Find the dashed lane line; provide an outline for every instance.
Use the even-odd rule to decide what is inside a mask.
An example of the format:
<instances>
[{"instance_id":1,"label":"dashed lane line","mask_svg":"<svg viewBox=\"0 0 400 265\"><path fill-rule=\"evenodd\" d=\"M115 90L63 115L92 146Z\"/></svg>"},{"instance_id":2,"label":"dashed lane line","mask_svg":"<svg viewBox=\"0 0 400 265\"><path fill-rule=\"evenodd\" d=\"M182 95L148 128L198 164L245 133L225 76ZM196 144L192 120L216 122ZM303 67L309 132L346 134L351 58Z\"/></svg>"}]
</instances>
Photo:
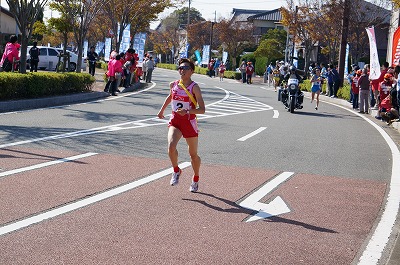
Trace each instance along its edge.
<instances>
[{"instance_id":1,"label":"dashed lane line","mask_svg":"<svg viewBox=\"0 0 400 265\"><path fill-rule=\"evenodd\" d=\"M170 168L135 181L125 184L95 195L88 197L79 200L63 206L58 207L18 221L4 225L5 226L0 227L0 236L4 235L29 226L70 212L84 207L115 196L128 191L164 177L170 174L174 171ZM183 162L178 166L182 169L189 167L192 164L189 162Z\"/></svg>"}]
</instances>

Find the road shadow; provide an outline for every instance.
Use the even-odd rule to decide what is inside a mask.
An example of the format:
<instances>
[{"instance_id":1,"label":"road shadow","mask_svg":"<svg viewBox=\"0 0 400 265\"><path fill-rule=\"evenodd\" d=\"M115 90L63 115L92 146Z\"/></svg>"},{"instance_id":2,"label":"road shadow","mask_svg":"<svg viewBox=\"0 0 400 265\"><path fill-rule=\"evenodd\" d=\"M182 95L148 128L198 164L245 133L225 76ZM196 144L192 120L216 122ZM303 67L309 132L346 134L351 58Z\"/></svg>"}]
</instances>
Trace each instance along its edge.
<instances>
[{"instance_id":1,"label":"road shadow","mask_svg":"<svg viewBox=\"0 0 400 265\"><path fill-rule=\"evenodd\" d=\"M181 200L195 202L214 210L222 212L231 213L255 214L257 212L250 210L246 209L238 205L237 203L227 199L219 197L215 195L207 193L201 192L197 192L197 194L218 200L226 204L231 207L223 208L211 204L205 200L193 199L188 199L184 198ZM326 233L338 233L337 231L330 229L313 225L306 223L277 216L273 216L259 221L268 222L277 222L289 224L303 227L307 229L312 230L319 232Z\"/></svg>"}]
</instances>

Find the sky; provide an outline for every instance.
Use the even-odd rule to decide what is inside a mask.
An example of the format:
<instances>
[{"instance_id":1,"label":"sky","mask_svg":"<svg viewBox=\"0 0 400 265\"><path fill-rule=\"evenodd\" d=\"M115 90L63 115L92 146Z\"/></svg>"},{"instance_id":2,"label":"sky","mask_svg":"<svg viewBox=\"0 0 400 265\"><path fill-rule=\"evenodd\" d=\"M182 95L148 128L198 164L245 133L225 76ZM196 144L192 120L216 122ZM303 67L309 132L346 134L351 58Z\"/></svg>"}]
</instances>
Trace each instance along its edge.
<instances>
[{"instance_id":1,"label":"sky","mask_svg":"<svg viewBox=\"0 0 400 265\"><path fill-rule=\"evenodd\" d=\"M231 15L234 8L238 9L265 10L272 10L283 6L287 6L287 0L191 0L191 8L194 8L198 10L206 20L212 20L216 17L217 20L222 17L225 18L229 18ZM167 16L175 10L178 9L176 8L168 9L159 15L159 19L165 18ZM155 22L151 24L151 28L153 29L157 26L159 22ZM187 7L188 7L188 0L183 6L177 8Z\"/></svg>"}]
</instances>

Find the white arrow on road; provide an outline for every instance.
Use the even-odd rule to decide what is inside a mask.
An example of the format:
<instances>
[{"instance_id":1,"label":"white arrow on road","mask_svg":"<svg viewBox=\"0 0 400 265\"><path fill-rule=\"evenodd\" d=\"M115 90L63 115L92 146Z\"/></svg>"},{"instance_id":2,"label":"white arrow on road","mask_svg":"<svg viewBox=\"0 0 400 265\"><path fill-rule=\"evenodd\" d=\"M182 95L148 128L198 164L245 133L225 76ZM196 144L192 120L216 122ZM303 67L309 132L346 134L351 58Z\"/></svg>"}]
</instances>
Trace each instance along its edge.
<instances>
[{"instance_id":1,"label":"white arrow on road","mask_svg":"<svg viewBox=\"0 0 400 265\"><path fill-rule=\"evenodd\" d=\"M280 196L278 196L268 203L263 203L259 202L262 198L275 189L281 184L291 177L295 172L284 172L279 175L270 181L265 184L259 189L253 193L241 202L239 204L241 207L258 212L245 221L249 222L267 218L290 212L291 211L289 208Z\"/></svg>"}]
</instances>

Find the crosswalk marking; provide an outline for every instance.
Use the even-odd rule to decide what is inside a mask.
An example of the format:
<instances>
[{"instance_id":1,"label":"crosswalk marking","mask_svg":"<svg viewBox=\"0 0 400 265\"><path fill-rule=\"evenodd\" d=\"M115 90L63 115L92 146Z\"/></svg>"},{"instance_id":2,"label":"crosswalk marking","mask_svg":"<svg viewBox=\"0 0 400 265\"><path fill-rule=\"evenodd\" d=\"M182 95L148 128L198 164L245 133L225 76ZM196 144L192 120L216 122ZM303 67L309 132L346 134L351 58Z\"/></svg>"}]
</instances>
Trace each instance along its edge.
<instances>
[{"instance_id":1,"label":"crosswalk marking","mask_svg":"<svg viewBox=\"0 0 400 265\"><path fill-rule=\"evenodd\" d=\"M226 94L224 98L216 102L206 105L206 110L205 114L197 115L199 120L204 119L241 114L263 111L268 111L273 109L273 107L249 98L218 87L217 88L224 90ZM114 132L124 130L148 127L162 125L166 125L170 115L166 115L166 119L160 119L156 117L141 120L126 122L119 124L110 125L62 134L27 140L0 145L0 148L3 148L36 142L53 140L101 133Z\"/></svg>"}]
</instances>

